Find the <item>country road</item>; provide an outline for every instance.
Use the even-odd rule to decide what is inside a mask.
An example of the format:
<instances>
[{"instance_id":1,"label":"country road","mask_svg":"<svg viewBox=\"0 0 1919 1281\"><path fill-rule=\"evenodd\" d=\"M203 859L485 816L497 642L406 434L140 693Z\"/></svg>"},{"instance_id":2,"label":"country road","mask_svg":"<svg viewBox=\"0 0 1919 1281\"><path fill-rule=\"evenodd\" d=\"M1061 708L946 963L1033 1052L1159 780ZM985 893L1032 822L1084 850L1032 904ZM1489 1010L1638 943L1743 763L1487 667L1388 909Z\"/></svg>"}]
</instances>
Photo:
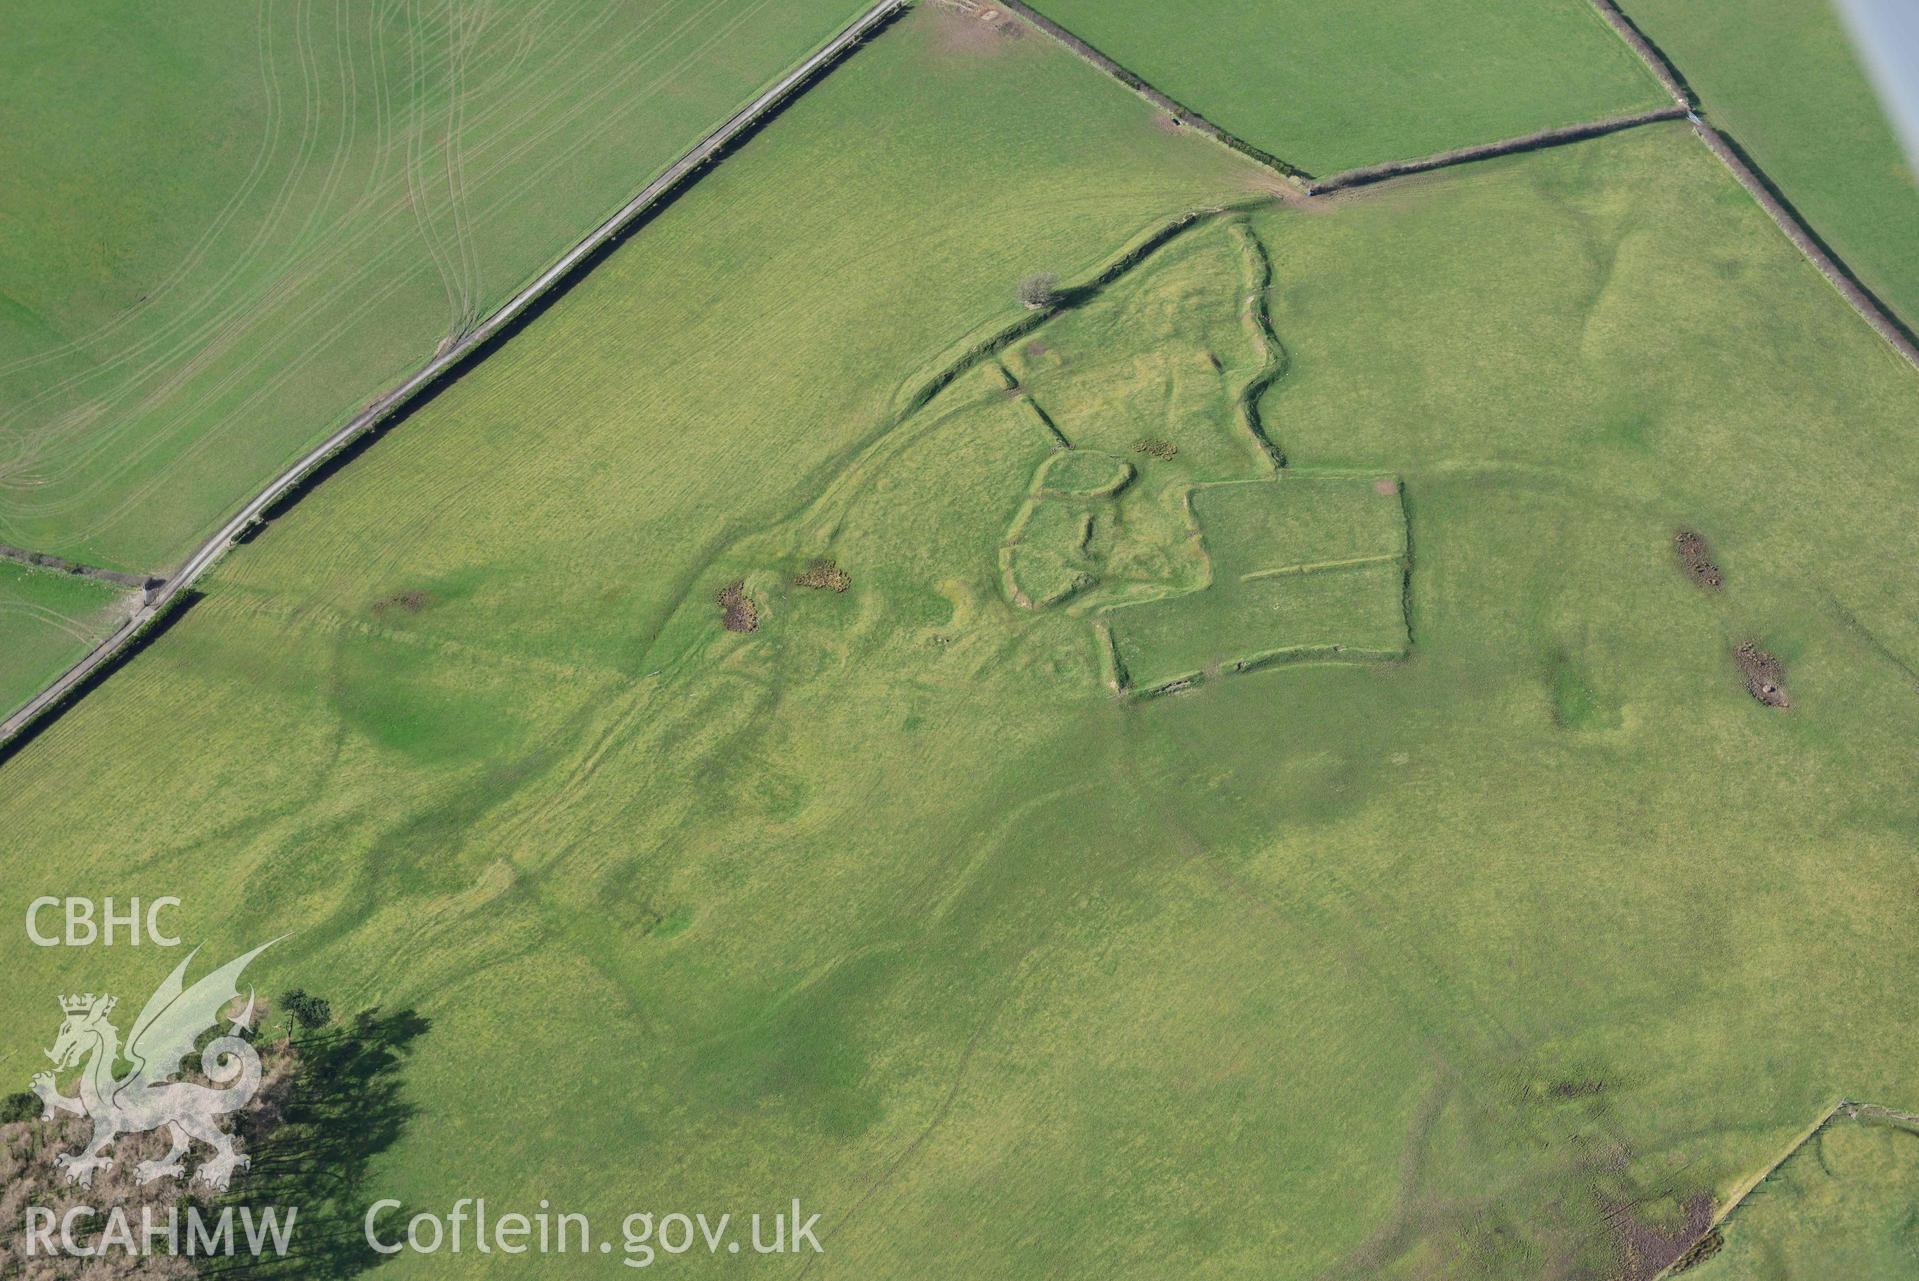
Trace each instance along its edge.
<instances>
[{"instance_id":1,"label":"country road","mask_svg":"<svg viewBox=\"0 0 1919 1281\"><path fill-rule=\"evenodd\" d=\"M273 479L184 561L162 586L152 592L123 625L27 703L0 722L0 746L4 746L97 673L182 596L264 512L329 460L391 416L527 311L556 284L823 69L830 66L903 8L907 0L879 0L845 29L709 134L524 288L463 337L398 386L389 391Z\"/></svg>"}]
</instances>

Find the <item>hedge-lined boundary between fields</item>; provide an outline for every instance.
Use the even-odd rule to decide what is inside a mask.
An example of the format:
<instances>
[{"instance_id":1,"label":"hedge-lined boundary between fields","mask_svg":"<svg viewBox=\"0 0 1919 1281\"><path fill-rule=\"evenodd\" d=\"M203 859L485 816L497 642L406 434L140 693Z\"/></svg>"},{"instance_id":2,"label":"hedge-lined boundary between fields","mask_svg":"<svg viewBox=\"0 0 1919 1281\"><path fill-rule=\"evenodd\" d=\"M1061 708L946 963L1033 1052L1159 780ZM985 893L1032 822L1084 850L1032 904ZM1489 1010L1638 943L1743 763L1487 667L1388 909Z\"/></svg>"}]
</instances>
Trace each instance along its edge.
<instances>
[{"instance_id":1,"label":"hedge-lined boundary between fields","mask_svg":"<svg viewBox=\"0 0 1919 1281\"><path fill-rule=\"evenodd\" d=\"M1612 0L1590 0L1598 15L1634 52L1685 111L1697 135L1786 236L1878 335L1912 366L1919 369L1919 345L1906 325L1864 284L1786 200L1778 187L1731 137L1703 117L1710 110L1692 90L1675 63L1653 44Z\"/></svg>"},{"instance_id":2,"label":"hedge-lined boundary between fields","mask_svg":"<svg viewBox=\"0 0 1919 1281\"><path fill-rule=\"evenodd\" d=\"M1666 1281L1680 1274L1697 1260L1695 1251L1714 1237L1737 1209L1793 1156L1821 1134L1834 1122L1841 1119L1868 1124L1884 1124L1919 1133L1919 1115L1879 1105L1840 1098L1836 1100L1770 1162L1739 1184L1725 1203L1717 1209L1706 1227L1673 1262L1652 1277L1650 1281Z\"/></svg>"},{"instance_id":3,"label":"hedge-lined boundary between fields","mask_svg":"<svg viewBox=\"0 0 1919 1281\"><path fill-rule=\"evenodd\" d=\"M1912 366L1919 369L1919 347L1908 330L1825 245L1812 229L1779 195L1776 188L1729 136L1695 115L1692 122L1694 131L1810 263L1875 331Z\"/></svg>"},{"instance_id":4,"label":"hedge-lined boundary between fields","mask_svg":"<svg viewBox=\"0 0 1919 1281\"><path fill-rule=\"evenodd\" d=\"M1307 195L1316 196L1467 163L1572 143L1649 124L1684 118L1690 109L1680 104L1628 115L1542 130L1509 139L1457 148L1425 157L1383 163L1343 171L1308 185Z\"/></svg>"},{"instance_id":5,"label":"hedge-lined boundary between fields","mask_svg":"<svg viewBox=\"0 0 1919 1281\"><path fill-rule=\"evenodd\" d=\"M1596 13L1635 54L1675 103L1671 107L1542 131L1504 141L1459 148L1425 157L1363 167L1320 178L1241 139L1187 108L1105 54L1019 0L1000 0L1002 5L1182 123L1282 174L1311 198L1501 156L1577 142L1644 125L1683 118L1798 249L1882 339L1912 366L1919 369L1919 346L1910 330L1825 244L1737 143L1698 114L1705 109L1678 69L1611 0L1590 0Z\"/></svg>"},{"instance_id":6,"label":"hedge-lined boundary between fields","mask_svg":"<svg viewBox=\"0 0 1919 1281\"><path fill-rule=\"evenodd\" d=\"M1131 89L1180 124L1187 125L1224 146L1280 173L1309 197L1500 156L1571 143L1642 125L1683 117L1691 112L1690 102L1657 66L1653 75L1676 94L1676 106L1548 129L1509 139L1457 148L1423 157L1388 162L1345 170L1323 178L1263 150L1222 128L1170 97L1151 83L1020 0L998 0L1002 6Z\"/></svg>"},{"instance_id":7,"label":"hedge-lined boundary between fields","mask_svg":"<svg viewBox=\"0 0 1919 1281\"><path fill-rule=\"evenodd\" d=\"M0 762L11 756L6 746L44 715L63 709L118 667L114 657L169 611L170 606L273 509L345 453L365 443L382 426L463 371L475 359L551 299L554 289L571 281L635 225L697 178L699 171L715 161L907 8L911 0L878 0L850 24L686 151L682 156L482 322L400 384L366 406L360 413L272 480L183 562L179 569L145 599L129 620L28 702L0 720Z\"/></svg>"},{"instance_id":8,"label":"hedge-lined boundary between fields","mask_svg":"<svg viewBox=\"0 0 1919 1281\"><path fill-rule=\"evenodd\" d=\"M31 551L0 542L0 560L12 561L31 568L39 568L94 580L124 589L149 590L160 587L165 582L161 578L149 575L135 575L86 565L47 553Z\"/></svg>"},{"instance_id":9,"label":"hedge-lined boundary between fields","mask_svg":"<svg viewBox=\"0 0 1919 1281\"><path fill-rule=\"evenodd\" d=\"M1691 109L1699 106L1699 99L1673 63L1612 0L1592 0L1593 8L1604 23L1633 50L1642 63L1678 105Z\"/></svg>"},{"instance_id":10,"label":"hedge-lined boundary between fields","mask_svg":"<svg viewBox=\"0 0 1919 1281\"><path fill-rule=\"evenodd\" d=\"M20 752L26 749L66 708L79 701L156 642L206 597L198 591L186 590L169 596L149 609L139 609L92 652L100 660L87 667L73 683L56 683L41 697L50 699L39 715L27 719L0 740L0 768ZM79 664L69 672L81 670Z\"/></svg>"},{"instance_id":11,"label":"hedge-lined boundary between fields","mask_svg":"<svg viewBox=\"0 0 1919 1281\"><path fill-rule=\"evenodd\" d=\"M1276 197L1259 196L1182 213L1150 227L1094 268L1081 282L1056 288L1054 300L1013 322L990 325L945 349L947 354L935 358L933 373L917 379L909 379L895 398L895 407L878 435L885 436L927 405L950 384L1063 311L1077 306L1139 265L1148 256L1194 228L1222 219L1272 206ZM855 448L855 455L870 446L870 441Z\"/></svg>"},{"instance_id":12,"label":"hedge-lined boundary between fields","mask_svg":"<svg viewBox=\"0 0 1919 1281\"><path fill-rule=\"evenodd\" d=\"M1188 126L1228 148L1246 156L1303 186L1312 180L1313 174L1259 148L1213 123L1198 113L1178 102L1088 43L1019 0L994 0L1000 5L1128 87L1183 126Z\"/></svg>"}]
</instances>

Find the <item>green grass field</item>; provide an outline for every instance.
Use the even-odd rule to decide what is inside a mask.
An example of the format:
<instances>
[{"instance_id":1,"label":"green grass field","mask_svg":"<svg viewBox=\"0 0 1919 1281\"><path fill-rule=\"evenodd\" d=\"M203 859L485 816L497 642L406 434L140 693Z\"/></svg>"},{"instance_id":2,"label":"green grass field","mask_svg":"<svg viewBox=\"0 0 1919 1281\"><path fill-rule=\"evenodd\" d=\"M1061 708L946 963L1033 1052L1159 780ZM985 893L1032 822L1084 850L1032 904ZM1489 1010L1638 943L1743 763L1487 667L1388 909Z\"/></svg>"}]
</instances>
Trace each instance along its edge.
<instances>
[{"instance_id":1,"label":"green grass field","mask_svg":"<svg viewBox=\"0 0 1919 1281\"><path fill-rule=\"evenodd\" d=\"M130 572L163 572L286 465L505 301L687 148L861 11L855 0L671 0L639 6L563 0L524 5L362 6L182 3L165 8L119 1L77 6L19 5L0 55L0 173L0 424L0 540Z\"/></svg>"},{"instance_id":2,"label":"green grass field","mask_svg":"<svg viewBox=\"0 0 1919 1281\"><path fill-rule=\"evenodd\" d=\"M1404 159L1663 105L1668 100L1625 45L1604 27L1585 0L1541 0L1516 6L1477 0L1409 0L1331 7L1292 0L1207 0L1170 6L1144 0L1039 0L1035 8L1178 102L1272 155L1317 175L1395 159Z\"/></svg>"},{"instance_id":3,"label":"green grass field","mask_svg":"<svg viewBox=\"0 0 1919 1281\"><path fill-rule=\"evenodd\" d=\"M1276 482L1234 482L1195 489L1190 498L1207 557L1210 580L1202 591L1123 607L1113 612L1115 660L1125 683L1145 691L1287 661L1404 658L1408 643L1403 605L1405 526L1396 488L1369 477L1321 477L1291 474Z\"/></svg>"},{"instance_id":4,"label":"green grass field","mask_svg":"<svg viewBox=\"0 0 1919 1281\"><path fill-rule=\"evenodd\" d=\"M1724 1246L1687 1275L1693 1281L1817 1281L1830 1277L1891 1278L1919 1274L1919 1148L1919 1131L1895 1124L1835 1121L1795 1154L1741 1205L1723 1229Z\"/></svg>"},{"instance_id":5,"label":"green grass field","mask_svg":"<svg viewBox=\"0 0 1919 1281\"><path fill-rule=\"evenodd\" d=\"M1752 156L1823 239L1871 289L1909 325L1919 324L1919 241L1910 232L1919 222L1919 188L1831 4L1775 0L1737 0L1705 5L1684 0L1622 0L1625 11L1674 60L1707 107L1709 116Z\"/></svg>"},{"instance_id":6,"label":"green grass field","mask_svg":"<svg viewBox=\"0 0 1919 1281\"><path fill-rule=\"evenodd\" d=\"M0 716L26 702L113 630L125 616L115 606L127 594L97 581L50 570L29 569L10 561L0 561L0 672Z\"/></svg>"},{"instance_id":7,"label":"green grass field","mask_svg":"<svg viewBox=\"0 0 1919 1281\"><path fill-rule=\"evenodd\" d=\"M259 964L260 982L427 1017L404 1068L414 1115L365 1188L443 1214L458 1196L587 1211L605 1231L628 1211L817 1209L826 1250L806 1277L1647 1277L1697 1199L1735 1187L1840 1094L1908 1107L1919 1095L1909 906L1919 619L1910 435L1919 385L1681 126L1653 127L1298 208L1169 220L1246 199L1267 178L1204 140L1160 131L1140 100L1043 38L977 40L960 15L923 9L856 56L497 353L222 564L202 605L0 769L0 824L22 881L121 896L179 894L186 936L222 957L291 930ZM1288 664L1151 700L1112 697L1095 625L1147 607L1096 593L1029 610L1007 593L1002 552L1030 502L1092 509L1103 590L1187 588L1206 629L1245 621L1196 556L1176 497L1222 481L1283 496L1309 474L1365 480L1300 507L1193 503L1206 545L1265 570L1354 550L1411 562L1406 660ZM37 1062L64 989L130 991L159 977L152 950L38 951L6 934L0 1063ZM1784 658L1795 707L1779 713L1746 695L1731 650L1750 639ZM1727 583L1710 595L1679 572L1671 539L1682 524L1710 538ZM525 1275L526 1259L401 1257L392 1276ZM1047 320L1018 307L1016 281L1057 271L1075 304ZM725 632L718 593L736 581L757 605L757 631ZM609 1260L546 1257L539 1275L611 1275ZM669 1264L684 1275L733 1275L743 1264L692 1253ZM844 592L796 581L820 557L850 576Z\"/></svg>"}]
</instances>

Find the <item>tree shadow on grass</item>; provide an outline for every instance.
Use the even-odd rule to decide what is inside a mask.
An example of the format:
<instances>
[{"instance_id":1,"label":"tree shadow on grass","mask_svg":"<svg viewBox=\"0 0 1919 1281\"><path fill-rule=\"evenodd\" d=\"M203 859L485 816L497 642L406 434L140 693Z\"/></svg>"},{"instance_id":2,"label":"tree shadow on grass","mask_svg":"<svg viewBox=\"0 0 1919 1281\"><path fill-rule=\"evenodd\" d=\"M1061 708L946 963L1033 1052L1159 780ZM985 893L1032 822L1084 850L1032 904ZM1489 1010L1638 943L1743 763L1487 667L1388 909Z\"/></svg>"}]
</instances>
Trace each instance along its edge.
<instances>
[{"instance_id":1,"label":"tree shadow on grass","mask_svg":"<svg viewBox=\"0 0 1919 1281\"><path fill-rule=\"evenodd\" d=\"M420 1109L405 1096L404 1074L413 1043L431 1027L428 1019L411 1009L385 1013L376 1009L361 1013L347 1023L297 1035L294 1041L300 1063L274 1118L264 1112L248 1118L244 1140L253 1164L227 1201L235 1205L297 1207L298 1217L286 1255L207 1260L201 1275L228 1278L349 1278L387 1260L369 1246L362 1227L367 1208L378 1197L370 1176L376 1159L393 1147Z\"/></svg>"}]
</instances>

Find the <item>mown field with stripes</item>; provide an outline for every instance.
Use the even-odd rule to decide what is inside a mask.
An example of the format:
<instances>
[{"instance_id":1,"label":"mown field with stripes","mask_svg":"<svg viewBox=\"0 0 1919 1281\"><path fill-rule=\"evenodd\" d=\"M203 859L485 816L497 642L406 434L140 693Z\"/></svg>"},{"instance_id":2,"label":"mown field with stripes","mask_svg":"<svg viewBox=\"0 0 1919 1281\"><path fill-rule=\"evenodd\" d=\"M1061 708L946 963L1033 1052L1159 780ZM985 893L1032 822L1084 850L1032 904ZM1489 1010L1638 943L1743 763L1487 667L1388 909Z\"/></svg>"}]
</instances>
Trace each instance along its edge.
<instances>
[{"instance_id":1,"label":"mown field with stripes","mask_svg":"<svg viewBox=\"0 0 1919 1281\"><path fill-rule=\"evenodd\" d=\"M31 696L113 630L126 617L122 604L129 592L90 579L46 569L32 569L0 559L0 656L0 706L12 708Z\"/></svg>"},{"instance_id":2,"label":"mown field with stripes","mask_svg":"<svg viewBox=\"0 0 1919 1281\"><path fill-rule=\"evenodd\" d=\"M164 572L277 472L492 311L719 122L849 22L864 6L844 0L670 0L642 6L569 1L236 5L196 1L166 6L119 3L37 9L0 51L0 77L11 87L0 113L0 220L12 230L0 247L0 541L134 573Z\"/></svg>"}]
</instances>

